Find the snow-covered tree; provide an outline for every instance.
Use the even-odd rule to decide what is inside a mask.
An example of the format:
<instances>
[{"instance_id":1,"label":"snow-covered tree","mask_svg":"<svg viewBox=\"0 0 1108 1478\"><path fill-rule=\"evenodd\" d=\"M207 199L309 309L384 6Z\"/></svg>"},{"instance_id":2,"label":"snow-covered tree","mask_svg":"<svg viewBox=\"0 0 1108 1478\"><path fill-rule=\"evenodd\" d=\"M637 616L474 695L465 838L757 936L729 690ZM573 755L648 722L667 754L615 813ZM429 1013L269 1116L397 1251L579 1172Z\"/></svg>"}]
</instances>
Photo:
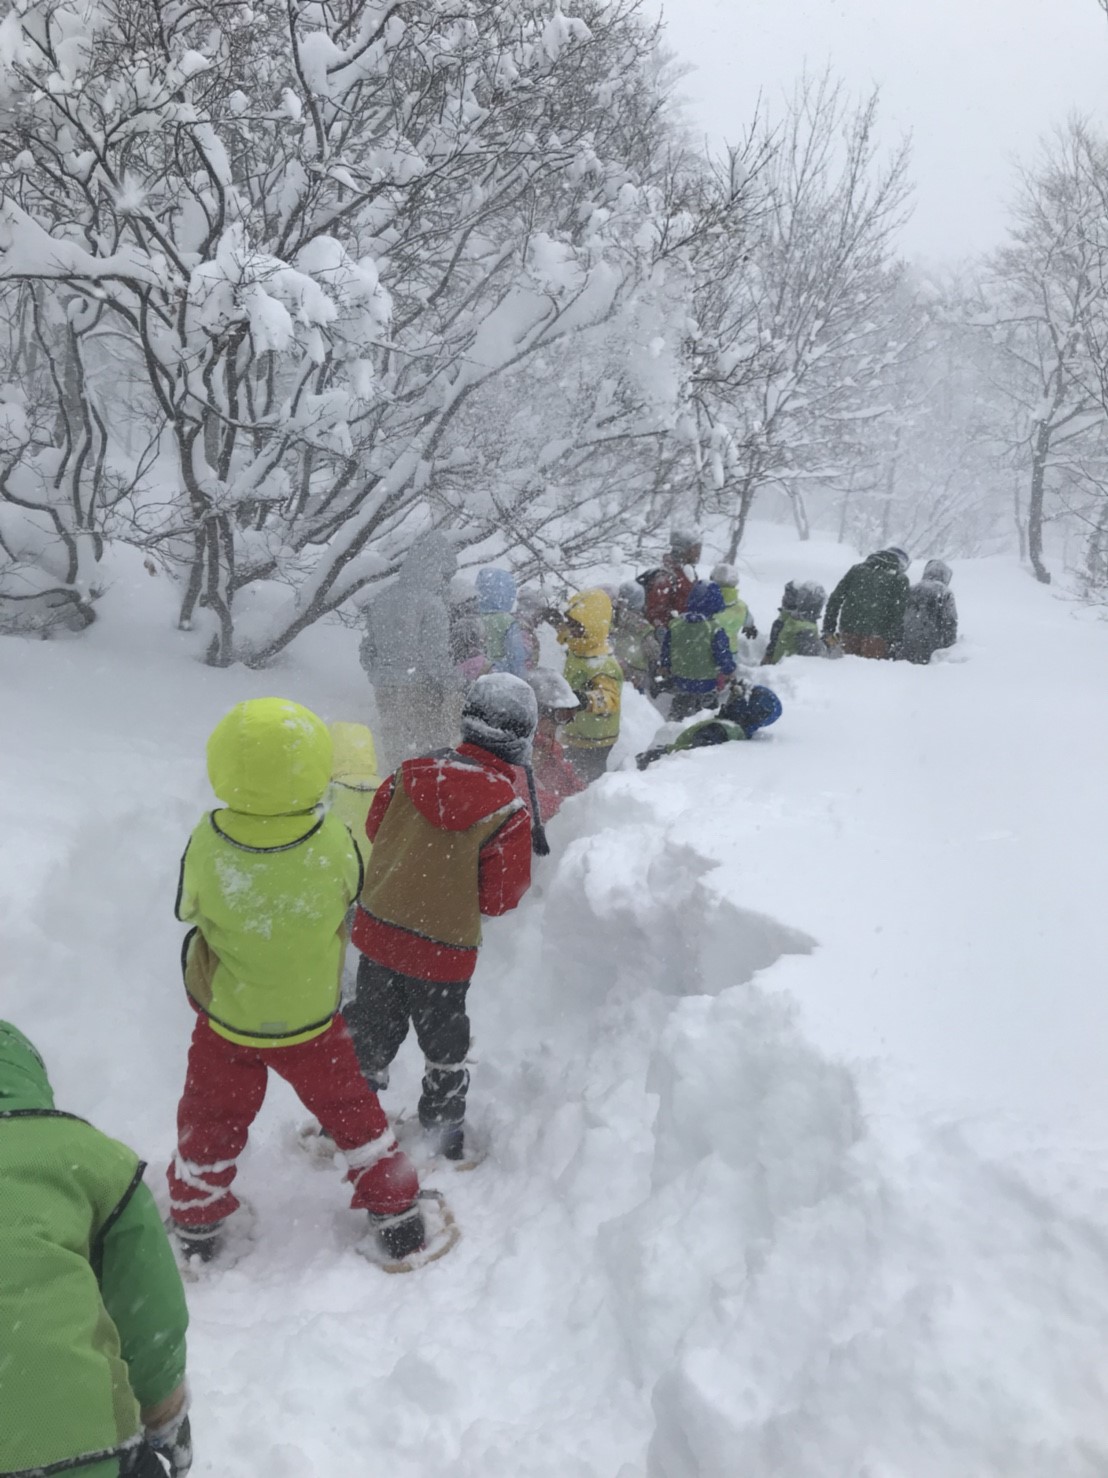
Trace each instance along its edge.
<instances>
[{"instance_id":1,"label":"snow-covered tree","mask_svg":"<svg viewBox=\"0 0 1108 1478\"><path fill-rule=\"evenodd\" d=\"M672 424L680 376L625 372L638 359L670 364L670 314L685 261L665 249L673 225L664 195L634 164L659 117L654 35L630 0L581 0L568 15L555 0L292 0L267 6L222 0L21 0L0 23L0 98L8 125L0 139L0 277L49 307L51 329L89 409L82 452L68 472L87 504L92 468L128 487L126 533L184 571L180 619L187 627L200 604L216 619L209 660L265 660L395 562L419 525L462 517L471 536L514 530L525 510L558 497L543 469L558 463L572 474L589 447ZM466 427L521 385L530 393L581 344L602 363L621 344L622 372L556 385L537 469L532 438L500 444L477 466ZM263 602L265 619L236 625L246 590L275 581L285 592ZM132 409L121 417L117 392L124 385ZM601 498L592 527L612 514Z\"/></svg>"},{"instance_id":2,"label":"snow-covered tree","mask_svg":"<svg viewBox=\"0 0 1108 1478\"><path fill-rule=\"evenodd\" d=\"M1004 384L1013 412L1008 438L1027 479L1027 549L1036 578L1048 584L1051 577L1044 560L1043 530L1050 496L1077 489L1103 462L1103 442L1108 390L1108 222L1108 146L1085 125L1075 120L1046 146L1038 166L1022 170L1008 245L994 259L984 287L985 307L978 320L1006 362Z\"/></svg>"},{"instance_id":3,"label":"snow-covered tree","mask_svg":"<svg viewBox=\"0 0 1108 1478\"><path fill-rule=\"evenodd\" d=\"M980 309L975 282L958 273L929 274L907 271L893 300L893 314L906 350L889 369L883 381L888 410L868 424L845 482L838 480L821 502L830 508L839 537L864 550L899 543L917 557L970 557L1002 546L1010 530L1012 475L996 425L1007 409L995 383L997 368L993 349L968 322Z\"/></svg>"},{"instance_id":4,"label":"snow-covered tree","mask_svg":"<svg viewBox=\"0 0 1108 1478\"><path fill-rule=\"evenodd\" d=\"M882 164L875 136L877 96L854 108L839 85L827 77L803 80L759 161L759 210L747 233L728 240L729 256L703 275L698 298L699 339L694 390L700 444L703 449L703 499L730 519L732 556L741 542L752 503L761 489L774 485L789 497L802 538L807 532L804 486L846 474L855 455L859 429L888 409L882 382L906 345L888 310L899 280L894 238L907 210L906 147Z\"/></svg>"}]
</instances>

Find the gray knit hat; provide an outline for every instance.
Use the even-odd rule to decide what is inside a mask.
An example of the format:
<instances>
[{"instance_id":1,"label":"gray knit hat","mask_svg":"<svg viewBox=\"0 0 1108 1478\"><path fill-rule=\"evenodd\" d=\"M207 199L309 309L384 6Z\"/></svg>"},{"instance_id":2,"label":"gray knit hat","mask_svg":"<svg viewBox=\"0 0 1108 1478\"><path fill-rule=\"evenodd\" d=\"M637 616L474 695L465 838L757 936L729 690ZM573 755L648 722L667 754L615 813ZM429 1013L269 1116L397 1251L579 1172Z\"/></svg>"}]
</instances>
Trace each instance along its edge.
<instances>
[{"instance_id":1,"label":"gray knit hat","mask_svg":"<svg viewBox=\"0 0 1108 1478\"><path fill-rule=\"evenodd\" d=\"M477 678L467 690L461 720L462 739L486 749L509 763L526 766L531 760L532 740L538 721L538 703L532 687L523 679L507 673L490 673Z\"/></svg>"}]
</instances>

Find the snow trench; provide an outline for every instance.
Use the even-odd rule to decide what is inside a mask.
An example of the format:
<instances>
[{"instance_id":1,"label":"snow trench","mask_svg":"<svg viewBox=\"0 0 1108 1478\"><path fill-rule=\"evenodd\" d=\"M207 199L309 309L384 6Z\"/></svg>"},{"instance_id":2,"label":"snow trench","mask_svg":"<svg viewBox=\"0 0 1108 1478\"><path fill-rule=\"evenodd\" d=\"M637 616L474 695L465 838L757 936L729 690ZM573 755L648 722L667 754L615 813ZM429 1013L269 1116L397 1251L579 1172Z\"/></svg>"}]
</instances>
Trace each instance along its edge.
<instances>
[{"instance_id":1,"label":"snow trench","mask_svg":"<svg viewBox=\"0 0 1108 1478\"><path fill-rule=\"evenodd\" d=\"M310 1162L294 1145L303 1110L276 1082L243 1160L240 1187L256 1209L257 1241L241 1263L190 1288L197 1478L279 1478L380 1467L394 1478L758 1478L1102 1478L1108 1471L1108 1388L1102 1351L1108 1319L1108 1241L1100 1228L1039 1197L1011 1170L983 1161L957 1128L872 1121L854 1068L816 1051L772 977L777 960L801 955L833 982L835 959L789 922L743 908L743 858L724 864L675 838L672 786L621 772L569 804L550 829L554 853L518 912L490 924L470 999L475 1031L472 1114L493 1147L478 1171L442 1180L464 1234L452 1256L412 1278L387 1279L353 1252L362 1229L335 1168ZM105 807L71 828L39 896L29 896L7 931L11 1010L46 1048L62 1102L138 1147L157 1189L169 1154L191 1018L177 982L178 931L167 915L192 802L181 796L158 811ZM391 1113L414 1105L421 1062L409 1041L385 1103ZM730 759L723 750L700 762L726 808Z\"/></svg>"}]
</instances>

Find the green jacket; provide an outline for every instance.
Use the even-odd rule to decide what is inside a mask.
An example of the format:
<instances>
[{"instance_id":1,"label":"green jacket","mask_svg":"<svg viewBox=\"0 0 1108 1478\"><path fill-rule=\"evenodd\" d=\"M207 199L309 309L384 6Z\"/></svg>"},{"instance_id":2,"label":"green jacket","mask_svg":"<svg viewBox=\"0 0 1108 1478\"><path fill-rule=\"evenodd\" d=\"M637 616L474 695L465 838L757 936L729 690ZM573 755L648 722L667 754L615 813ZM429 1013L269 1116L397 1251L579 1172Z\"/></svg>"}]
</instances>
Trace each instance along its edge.
<instances>
[{"instance_id":1,"label":"green jacket","mask_svg":"<svg viewBox=\"0 0 1108 1478\"><path fill-rule=\"evenodd\" d=\"M162 1403L184 1379L187 1312L180 1276L154 1200L142 1180L143 1167L134 1152L80 1119L56 1110L44 1066L31 1044L11 1024L0 1022L0 1363L0 1476L67 1462L85 1478L118 1475L118 1454L137 1442L141 1434L140 1411Z\"/></svg>"},{"instance_id":2,"label":"green jacket","mask_svg":"<svg viewBox=\"0 0 1108 1478\"><path fill-rule=\"evenodd\" d=\"M338 1008L345 946L344 916L361 889L361 863L349 831L335 816L315 811L327 788L332 765L332 741L322 722L307 710L278 699L262 699L240 704L219 724L208 744L208 772L216 794L234 804L206 815L194 830L182 862L176 916L196 926L185 943L185 983L189 994L216 1032L233 1042L263 1046L294 1045L325 1032Z\"/></svg>"},{"instance_id":3,"label":"green jacket","mask_svg":"<svg viewBox=\"0 0 1108 1478\"><path fill-rule=\"evenodd\" d=\"M861 636L879 636L892 643L900 640L910 584L896 556L886 551L878 551L850 569L833 591L827 603L823 628L825 635L833 634L837 629L843 633Z\"/></svg>"},{"instance_id":4,"label":"green jacket","mask_svg":"<svg viewBox=\"0 0 1108 1478\"><path fill-rule=\"evenodd\" d=\"M720 629L718 618L700 621L688 621L679 615L669 625L669 670L674 678L703 682L716 679L720 671L713 645L716 632Z\"/></svg>"},{"instance_id":5,"label":"green jacket","mask_svg":"<svg viewBox=\"0 0 1108 1478\"><path fill-rule=\"evenodd\" d=\"M763 665L773 665L787 657L796 655L809 656L826 655L826 649L820 637L818 622L804 619L789 611L782 610L771 631L770 641L763 659Z\"/></svg>"},{"instance_id":6,"label":"green jacket","mask_svg":"<svg viewBox=\"0 0 1108 1478\"><path fill-rule=\"evenodd\" d=\"M717 625L723 629L727 635L733 654L738 656L739 649L738 644L740 636L750 624L749 607L739 596L737 586L723 585L720 587L725 603L724 610L717 615L715 619Z\"/></svg>"},{"instance_id":7,"label":"green jacket","mask_svg":"<svg viewBox=\"0 0 1108 1478\"><path fill-rule=\"evenodd\" d=\"M580 700L581 706L563 729L563 742L570 747L599 748L613 746L619 736L622 695L623 672L615 656L610 654L578 655L571 652L566 659L564 674L566 680Z\"/></svg>"},{"instance_id":8,"label":"green jacket","mask_svg":"<svg viewBox=\"0 0 1108 1478\"><path fill-rule=\"evenodd\" d=\"M741 726L730 721L715 717L693 725L683 731L670 748L669 753L711 746L726 742L739 741L746 741L748 736Z\"/></svg>"},{"instance_id":9,"label":"green jacket","mask_svg":"<svg viewBox=\"0 0 1108 1478\"><path fill-rule=\"evenodd\" d=\"M653 628L646 618L635 611L620 610L613 618L610 634L611 647L625 677L630 678L634 675L646 676L656 658L658 649Z\"/></svg>"}]
</instances>

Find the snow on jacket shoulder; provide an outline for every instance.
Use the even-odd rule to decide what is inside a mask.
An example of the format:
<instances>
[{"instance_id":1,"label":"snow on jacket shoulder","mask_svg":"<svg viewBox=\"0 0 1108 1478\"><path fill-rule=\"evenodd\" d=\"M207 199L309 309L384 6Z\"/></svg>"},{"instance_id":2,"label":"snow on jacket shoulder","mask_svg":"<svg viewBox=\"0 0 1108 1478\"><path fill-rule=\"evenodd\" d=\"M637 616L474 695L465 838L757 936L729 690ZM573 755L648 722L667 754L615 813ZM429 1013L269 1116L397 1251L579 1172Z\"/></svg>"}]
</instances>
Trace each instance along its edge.
<instances>
[{"instance_id":1,"label":"snow on jacket shoulder","mask_svg":"<svg viewBox=\"0 0 1108 1478\"><path fill-rule=\"evenodd\" d=\"M464 744L457 750L407 761L380 788L365 827L374 844L352 937L356 947L373 960L414 978L441 981L468 981L476 963L481 917L503 914L516 906L527 891L531 877L530 814L516 791L515 768L475 745Z\"/></svg>"}]
</instances>

